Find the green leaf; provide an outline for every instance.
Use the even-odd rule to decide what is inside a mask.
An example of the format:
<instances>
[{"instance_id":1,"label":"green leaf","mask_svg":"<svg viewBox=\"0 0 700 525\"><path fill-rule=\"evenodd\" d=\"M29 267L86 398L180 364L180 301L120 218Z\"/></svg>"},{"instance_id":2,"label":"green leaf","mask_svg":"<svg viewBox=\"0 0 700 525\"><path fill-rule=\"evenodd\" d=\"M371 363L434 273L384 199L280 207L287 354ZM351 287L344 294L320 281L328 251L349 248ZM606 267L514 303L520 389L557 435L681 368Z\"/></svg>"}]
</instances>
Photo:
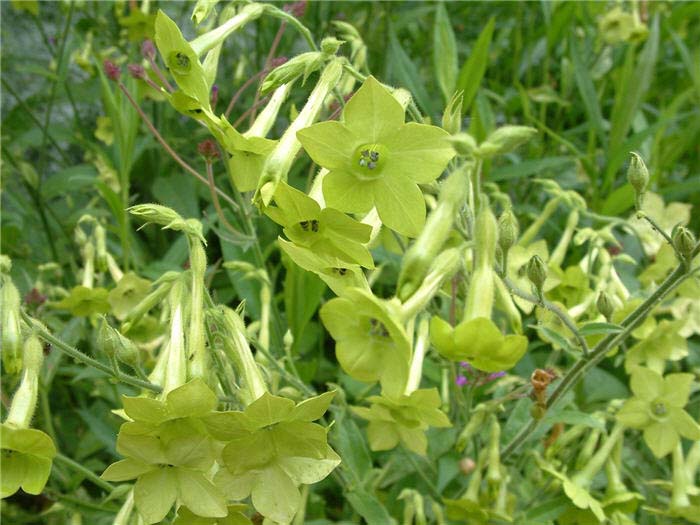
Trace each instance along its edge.
<instances>
[{"instance_id":1,"label":"green leaf","mask_svg":"<svg viewBox=\"0 0 700 525\"><path fill-rule=\"evenodd\" d=\"M147 525L161 522L165 517L175 502L177 495L177 477L174 469L165 467L152 471L141 476L134 485L134 500L137 510Z\"/></svg>"},{"instance_id":2,"label":"green leaf","mask_svg":"<svg viewBox=\"0 0 700 525\"><path fill-rule=\"evenodd\" d=\"M658 458L662 458L668 454L674 449L680 438L674 426L668 424L663 422L655 422L645 428L643 433L645 441L654 455Z\"/></svg>"},{"instance_id":3,"label":"green leaf","mask_svg":"<svg viewBox=\"0 0 700 525\"><path fill-rule=\"evenodd\" d=\"M577 87L581 96L588 119L601 144L606 144L606 136L603 118L593 80L590 74L590 69L584 62L583 55L579 46L579 41L576 36L572 36L570 40L570 46L573 65L574 75Z\"/></svg>"},{"instance_id":4,"label":"green leaf","mask_svg":"<svg viewBox=\"0 0 700 525\"><path fill-rule=\"evenodd\" d=\"M597 322L590 322L592 323L587 323L579 328L579 332L582 336L587 337L593 335L603 335L608 334L617 333L621 332L623 328L619 325L611 323Z\"/></svg>"},{"instance_id":5,"label":"green leaf","mask_svg":"<svg viewBox=\"0 0 700 525\"><path fill-rule=\"evenodd\" d=\"M272 466L262 470L259 475L252 489L252 502L256 510L268 519L282 523L289 523L299 508L301 501L301 494L291 479L279 466Z\"/></svg>"},{"instance_id":6,"label":"green leaf","mask_svg":"<svg viewBox=\"0 0 700 525\"><path fill-rule=\"evenodd\" d=\"M195 472L183 469L177 469L177 480L178 496L181 502L196 514L200 516L209 517L223 517L227 515L226 499L219 489L200 472Z\"/></svg>"},{"instance_id":7,"label":"green leaf","mask_svg":"<svg viewBox=\"0 0 700 525\"><path fill-rule=\"evenodd\" d=\"M462 109L464 114L467 112L478 90L487 67L489 50L495 25L495 18L491 17L485 26L474 45L468 59L462 66L457 83L457 89L464 91Z\"/></svg>"},{"instance_id":8,"label":"green leaf","mask_svg":"<svg viewBox=\"0 0 700 525\"><path fill-rule=\"evenodd\" d=\"M353 508L367 523L367 525L393 525L397 522L391 516L385 506L372 494L362 489L355 489L345 494L345 497Z\"/></svg>"},{"instance_id":9,"label":"green leaf","mask_svg":"<svg viewBox=\"0 0 700 525\"><path fill-rule=\"evenodd\" d=\"M448 101L455 90L457 75L458 63L456 39L450 21L449 16L442 2L436 4L435 19L433 33L433 62L437 80L446 101Z\"/></svg>"},{"instance_id":10,"label":"green leaf","mask_svg":"<svg viewBox=\"0 0 700 525\"><path fill-rule=\"evenodd\" d=\"M411 58L407 53L401 44L395 32L393 24L389 23L389 39L387 52L389 56L388 64L390 66L391 78L395 78L400 84L406 86L415 98L417 103L425 113L431 114L434 112L432 100L422 80L421 74Z\"/></svg>"}]
</instances>

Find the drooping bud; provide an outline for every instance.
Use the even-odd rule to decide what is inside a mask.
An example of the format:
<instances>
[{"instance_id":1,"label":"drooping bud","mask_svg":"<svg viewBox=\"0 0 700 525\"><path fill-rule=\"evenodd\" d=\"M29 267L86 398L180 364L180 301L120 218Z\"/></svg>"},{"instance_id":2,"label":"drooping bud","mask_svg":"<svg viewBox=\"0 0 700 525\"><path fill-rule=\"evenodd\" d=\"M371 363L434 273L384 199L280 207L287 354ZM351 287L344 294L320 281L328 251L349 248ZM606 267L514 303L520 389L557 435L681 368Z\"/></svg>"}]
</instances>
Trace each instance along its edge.
<instances>
[{"instance_id":1,"label":"drooping bud","mask_svg":"<svg viewBox=\"0 0 700 525\"><path fill-rule=\"evenodd\" d=\"M107 59L105 59L103 63L103 69L106 76L111 80L115 81L119 81L121 73L121 70L119 66L113 62Z\"/></svg>"},{"instance_id":2,"label":"drooping bud","mask_svg":"<svg viewBox=\"0 0 700 525\"><path fill-rule=\"evenodd\" d=\"M146 77L146 73L144 67L139 64L130 64L126 67L129 73L133 78L144 80Z\"/></svg>"},{"instance_id":3,"label":"drooping bud","mask_svg":"<svg viewBox=\"0 0 700 525\"><path fill-rule=\"evenodd\" d=\"M672 234L672 239L674 247L681 256L687 261L689 261L697 242L692 232L683 226L676 226Z\"/></svg>"},{"instance_id":4,"label":"drooping bud","mask_svg":"<svg viewBox=\"0 0 700 525\"><path fill-rule=\"evenodd\" d=\"M147 39L142 42L141 51L142 55L148 60L154 60L156 55L156 48L154 43L151 39Z\"/></svg>"},{"instance_id":5,"label":"drooping bud","mask_svg":"<svg viewBox=\"0 0 700 525\"><path fill-rule=\"evenodd\" d=\"M322 40L321 45L321 49L324 54L329 55L335 55L340 47L344 42L343 40L340 40L334 37L327 37Z\"/></svg>"},{"instance_id":6,"label":"drooping bud","mask_svg":"<svg viewBox=\"0 0 700 525\"><path fill-rule=\"evenodd\" d=\"M2 320L0 328L1 332L2 352L2 360L5 373L14 374L18 374L22 368L22 342L20 326L20 298L19 293L9 275L0 275L0 285L2 288L0 291L0 315ZM3 256L6 259L9 272L10 259Z\"/></svg>"},{"instance_id":7,"label":"drooping bud","mask_svg":"<svg viewBox=\"0 0 700 525\"><path fill-rule=\"evenodd\" d=\"M499 245L504 253L508 251L517 241L519 233L519 225L517 219L512 210L513 209L508 208L500 215L498 222L498 239Z\"/></svg>"},{"instance_id":8,"label":"drooping bud","mask_svg":"<svg viewBox=\"0 0 700 525\"><path fill-rule=\"evenodd\" d=\"M209 162L213 161L214 159L219 158L219 151L215 141L211 139L206 139L199 143L197 147L197 152Z\"/></svg>"},{"instance_id":9,"label":"drooping bud","mask_svg":"<svg viewBox=\"0 0 700 525\"><path fill-rule=\"evenodd\" d=\"M511 152L521 145L528 141L537 134L537 129L526 126L503 126L492 132L482 144L478 148L477 155L482 158L490 158L494 156Z\"/></svg>"},{"instance_id":10,"label":"drooping bud","mask_svg":"<svg viewBox=\"0 0 700 525\"><path fill-rule=\"evenodd\" d=\"M117 332L117 336L118 344L116 348L116 358L121 362L133 368L139 367L140 361L140 357L139 350L133 342Z\"/></svg>"},{"instance_id":11,"label":"drooping bud","mask_svg":"<svg viewBox=\"0 0 700 525\"><path fill-rule=\"evenodd\" d=\"M649 182L649 172L641 156L635 152L631 152L632 157L631 158L627 173L627 179L631 186L634 188L636 205L637 209L640 209L642 204L642 198Z\"/></svg>"},{"instance_id":12,"label":"drooping bud","mask_svg":"<svg viewBox=\"0 0 700 525\"><path fill-rule=\"evenodd\" d=\"M527 265L527 276L539 294L541 294L547 275L547 268L544 262L538 255L534 255L529 261Z\"/></svg>"},{"instance_id":13,"label":"drooping bud","mask_svg":"<svg viewBox=\"0 0 700 525\"><path fill-rule=\"evenodd\" d=\"M460 90L452 96L444 111L442 119L442 128L452 135L456 135L461 131L462 117L463 91Z\"/></svg>"},{"instance_id":14,"label":"drooping bud","mask_svg":"<svg viewBox=\"0 0 700 525\"><path fill-rule=\"evenodd\" d=\"M448 139L459 156L466 157L473 157L478 147L475 139L467 133L457 133L448 138Z\"/></svg>"},{"instance_id":15,"label":"drooping bud","mask_svg":"<svg viewBox=\"0 0 700 525\"><path fill-rule=\"evenodd\" d=\"M325 55L321 52L307 52L296 56L273 69L265 78L262 83L261 90L261 94L265 94L283 84L289 83L302 75L304 80L312 73L323 66Z\"/></svg>"},{"instance_id":16,"label":"drooping bud","mask_svg":"<svg viewBox=\"0 0 700 525\"><path fill-rule=\"evenodd\" d=\"M605 320L610 320L614 311L614 306L610 297L605 291L601 291L598 296L596 303L597 310L607 319Z\"/></svg>"}]
</instances>

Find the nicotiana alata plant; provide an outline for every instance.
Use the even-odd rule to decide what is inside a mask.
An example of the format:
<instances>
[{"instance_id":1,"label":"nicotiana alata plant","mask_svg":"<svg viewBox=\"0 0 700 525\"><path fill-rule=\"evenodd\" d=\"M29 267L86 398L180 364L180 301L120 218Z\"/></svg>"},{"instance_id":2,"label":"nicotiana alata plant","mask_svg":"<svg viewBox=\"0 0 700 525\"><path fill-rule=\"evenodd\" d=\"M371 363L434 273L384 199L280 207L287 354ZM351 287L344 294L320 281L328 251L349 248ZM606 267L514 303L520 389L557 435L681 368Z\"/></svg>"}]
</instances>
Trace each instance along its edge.
<instances>
[{"instance_id":1,"label":"nicotiana alata plant","mask_svg":"<svg viewBox=\"0 0 700 525\"><path fill-rule=\"evenodd\" d=\"M536 128L503 124L479 139L462 125L463 91L450 96L440 127L423 115L408 91L386 85L368 70L364 43L352 24L336 22L341 40L329 35L317 46L310 32L290 11L265 3L241 3L214 16L214 2L198 1L192 19L209 27L191 41L162 9L153 17L154 41L143 44L144 62L128 66L132 79L125 81L117 64L107 60L100 72L105 103L120 144L128 144L129 115L118 110L116 98L133 108L169 156L209 188L216 217L188 217L156 202L130 205L120 226L153 224L182 237L189 263L178 270L144 272L108 239L107 224L97 215L86 213L75 227L80 286L49 290L46 281L36 285L48 293L48 311L88 321L98 353L91 355L62 340L38 310L22 307L8 256L1 259L3 371L13 392L1 430L3 499L19 491L41 494L56 460L79 470L119 505L113 524L302 524L314 495L334 483L341 488L355 522L395 523L379 492L409 465L421 484L397 494L406 523L634 523L639 512L699 523L700 426L690 399L698 383L687 361L689 336L700 334L700 246L685 217L674 215L651 189L649 172L641 154L631 153L627 177L635 198L635 213L626 219L592 213L583 197L548 178L536 181L548 201L532 221L486 174L483 167L538 139ZM43 343L131 390L112 409L122 420L115 442L119 458L98 475L56 450L53 432L32 427L43 369ZM269 16L280 19L303 35L310 49L260 74L262 96L246 131L216 107L218 66L224 42L236 39L245 27ZM151 89L163 104L196 121L211 137L198 147L207 172L204 177L179 157L141 107L134 86ZM316 311L340 370L323 392L299 370L304 363L294 352ZM223 266L256 283L258 315L245 303L219 297L212 283L220 262L207 259L215 236L251 254L255 263L226 257ZM656 484L669 494L648 503L625 469L626 449L643 443L670 475ZM587 412L579 408L580 387L605 362L629 377L630 389ZM632 279L620 275L619 267L636 262L620 249L622 236L656 259ZM640 20L621 20L618 32L612 16L606 17L606 40L628 39L639 33ZM539 235L546 223L563 210L567 219L555 246ZM301 189L293 170L309 160L315 165L307 188ZM276 228L274 245L260 246L261 229ZM270 258L280 256L286 281L271 270ZM287 121L283 109L290 98L303 95ZM230 192L216 187L215 168L230 182ZM538 367L533 355L546 347L549 351ZM295 304L286 286L302 288ZM546 494L549 510L531 503ZM440 85L449 94L449 78Z\"/></svg>"}]
</instances>

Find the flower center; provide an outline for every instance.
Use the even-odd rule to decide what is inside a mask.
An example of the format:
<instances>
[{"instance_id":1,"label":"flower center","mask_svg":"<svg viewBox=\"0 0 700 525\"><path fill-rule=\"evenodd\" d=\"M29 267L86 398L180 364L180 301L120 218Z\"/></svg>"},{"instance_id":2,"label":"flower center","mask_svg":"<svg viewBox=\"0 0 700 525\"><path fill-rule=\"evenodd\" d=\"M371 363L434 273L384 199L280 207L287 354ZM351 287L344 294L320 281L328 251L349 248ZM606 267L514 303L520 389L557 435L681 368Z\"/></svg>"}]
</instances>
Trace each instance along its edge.
<instances>
[{"instance_id":1,"label":"flower center","mask_svg":"<svg viewBox=\"0 0 700 525\"><path fill-rule=\"evenodd\" d=\"M301 221L298 225L303 229L301 230L307 231L318 232L319 230L319 224L318 220L312 219L314 220Z\"/></svg>"},{"instance_id":2,"label":"flower center","mask_svg":"<svg viewBox=\"0 0 700 525\"><path fill-rule=\"evenodd\" d=\"M665 403L661 402L655 402L652 406L652 410L654 415L658 417L662 417L667 415L667 409Z\"/></svg>"},{"instance_id":3,"label":"flower center","mask_svg":"<svg viewBox=\"0 0 700 525\"><path fill-rule=\"evenodd\" d=\"M375 318L370 318L370 325L369 336L375 336L389 339L390 335L387 329L381 321Z\"/></svg>"},{"instance_id":4,"label":"flower center","mask_svg":"<svg viewBox=\"0 0 700 525\"><path fill-rule=\"evenodd\" d=\"M185 53L172 51L169 56L167 62L168 67L174 72L178 74L185 75L189 73L191 69L191 62L189 57Z\"/></svg>"},{"instance_id":5,"label":"flower center","mask_svg":"<svg viewBox=\"0 0 700 525\"><path fill-rule=\"evenodd\" d=\"M354 173L362 179L375 179L380 175L388 156L388 150L382 144L372 143L361 145L357 148L352 158L352 162L355 168Z\"/></svg>"}]
</instances>

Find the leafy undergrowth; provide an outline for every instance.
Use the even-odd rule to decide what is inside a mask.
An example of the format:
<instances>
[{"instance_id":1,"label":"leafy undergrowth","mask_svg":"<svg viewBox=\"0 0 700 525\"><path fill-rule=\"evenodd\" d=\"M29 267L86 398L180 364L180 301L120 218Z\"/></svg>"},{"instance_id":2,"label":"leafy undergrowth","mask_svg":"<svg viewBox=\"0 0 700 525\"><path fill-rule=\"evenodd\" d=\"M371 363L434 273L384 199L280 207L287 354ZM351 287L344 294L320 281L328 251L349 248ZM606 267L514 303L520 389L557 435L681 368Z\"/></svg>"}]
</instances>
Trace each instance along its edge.
<instances>
[{"instance_id":1,"label":"leafy undergrowth","mask_svg":"<svg viewBox=\"0 0 700 525\"><path fill-rule=\"evenodd\" d=\"M700 317L699 192L700 3L484 3L301 2L287 4L201 0L197 2L3 2L1 323L2 335L1 511L4 524L226 525L267 524L641 524L700 523L698 389Z\"/></svg>"}]
</instances>

